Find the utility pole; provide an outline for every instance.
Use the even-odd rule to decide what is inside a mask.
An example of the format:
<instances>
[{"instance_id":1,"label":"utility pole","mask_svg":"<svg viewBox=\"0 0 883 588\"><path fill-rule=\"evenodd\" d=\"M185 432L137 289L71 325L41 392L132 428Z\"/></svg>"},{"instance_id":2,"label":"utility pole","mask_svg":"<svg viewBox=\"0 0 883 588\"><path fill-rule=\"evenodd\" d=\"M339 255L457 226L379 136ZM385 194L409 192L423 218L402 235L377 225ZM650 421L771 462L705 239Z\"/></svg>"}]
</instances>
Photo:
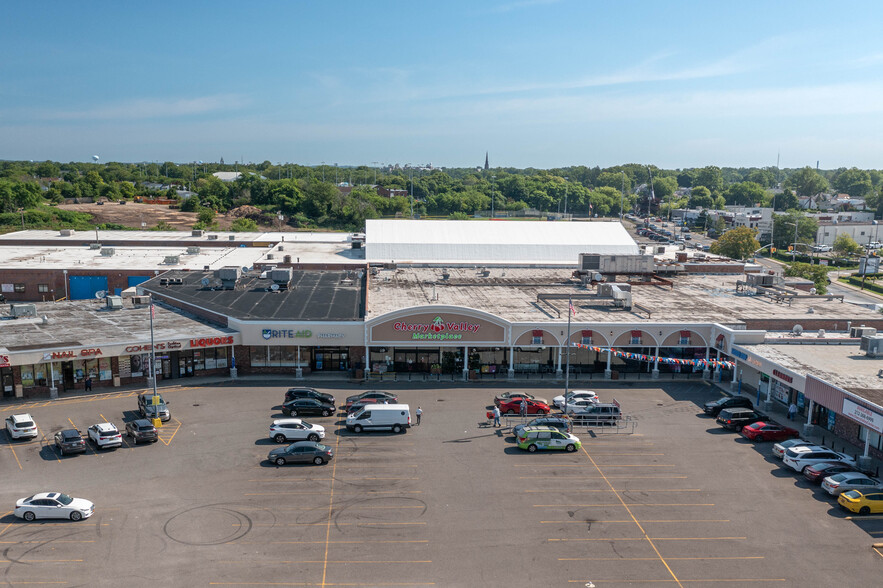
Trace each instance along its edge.
<instances>
[{"instance_id":1,"label":"utility pole","mask_svg":"<svg viewBox=\"0 0 883 588\"><path fill-rule=\"evenodd\" d=\"M495 219L495 177L496 176L492 175L492 179L491 202L491 219Z\"/></svg>"},{"instance_id":2,"label":"utility pole","mask_svg":"<svg viewBox=\"0 0 883 588\"><path fill-rule=\"evenodd\" d=\"M564 212L565 217L567 213L568 193L568 185L569 177L564 177L565 183L565 191Z\"/></svg>"},{"instance_id":3,"label":"utility pole","mask_svg":"<svg viewBox=\"0 0 883 588\"><path fill-rule=\"evenodd\" d=\"M621 171L622 179L621 201L620 206L620 222L624 221L623 220L623 206L625 190L625 176L624 171Z\"/></svg>"}]
</instances>

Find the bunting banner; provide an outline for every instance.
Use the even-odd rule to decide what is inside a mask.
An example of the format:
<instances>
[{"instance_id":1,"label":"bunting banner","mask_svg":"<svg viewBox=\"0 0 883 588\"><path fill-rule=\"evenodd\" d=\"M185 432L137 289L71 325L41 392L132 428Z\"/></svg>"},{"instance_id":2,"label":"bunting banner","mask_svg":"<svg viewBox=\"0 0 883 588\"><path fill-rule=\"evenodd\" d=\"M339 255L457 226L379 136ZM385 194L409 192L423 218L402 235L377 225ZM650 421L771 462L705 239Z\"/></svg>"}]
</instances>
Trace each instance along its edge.
<instances>
[{"instance_id":1,"label":"bunting banner","mask_svg":"<svg viewBox=\"0 0 883 588\"><path fill-rule=\"evenodd\" d=\"M579 343L572 343L573 347L590 350L601 353L611 352L615 356L620 358L650 362L656 362L673 365L698 366L703 368L718 369L716 368L735 369L735 362L722 360L708 359L685 359L666 357L661 357L630 352L608 348L588 345Z\"/></svg>"}]
</instances>

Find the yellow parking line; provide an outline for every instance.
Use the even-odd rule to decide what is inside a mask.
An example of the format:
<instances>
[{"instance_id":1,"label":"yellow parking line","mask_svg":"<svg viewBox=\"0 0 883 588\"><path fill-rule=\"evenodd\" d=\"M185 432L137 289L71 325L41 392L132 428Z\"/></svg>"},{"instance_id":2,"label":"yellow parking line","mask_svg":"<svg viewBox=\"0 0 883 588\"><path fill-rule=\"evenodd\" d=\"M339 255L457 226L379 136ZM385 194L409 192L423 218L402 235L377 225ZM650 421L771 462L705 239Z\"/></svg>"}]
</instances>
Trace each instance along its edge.
<instances>
[{"instance_id":1,"label":"yellow parking line","mask_svg":"<svg viewBox=\"0 0 883 588\"><path fill-rule=\"evenodd\" d=\"M0 531L0 536L2 536L5 531L9 529L10 525L11 527L13 523L9 523L8 525L1 530ZM11 513L13 511L9 511L3 515L4 517Z\"/></svg>"},{"instance_id":2,"label":"yellow parking line","mask_svg":"<svg viewBox=\"0 0 883 588\"><path fill-rule=\"evenodd\" d=\"M159 439L167 446L169 446L173 439L176 434L181 427L183 423L176 418L172 418L177 424L177 425L168 440L167 442L160 433L162 430L158 431Z\"/></svg>"},{"instance_id":3,"label":"yellow parking line","mask_svg":"<svg viewBox=\"0 0 883 588\"><path fill-rule=\"evenodd\" d=\"M429 540L342 540L338 541L330 541L329 544L360 544L369 543L374 544L389 543L393 544L404 543L419 543L428 544ZM251 544L258 544L262 545L271 544L324 544L326 541L277 541L272 541L261 542L255 541L235 541L230 543Z\"/></svg>"},{"instance_id":4,"label":"yellow parking line","mask_svg":"<svg viewBox=\"0 0 883 588\"><path fill-rule=\"evenodd\" d=\"M8 446L12 452L13 455L20 470L23 470L21 463L13 446L11 440L7 439L7 442Z\"/></svg>"},{"instance_id":5,"label":"yellow parking line","mask_svg":"<svg viewBox=\"0 0 883 588\"><path fill-rule=\"evenodd\" d=\"M46 439L45 434L41 436L44 442L45 442L47 447L49 447L57 461L60 462L60 459L54 447L50 446L49 441Z\"/></svg>"}]
</instances>

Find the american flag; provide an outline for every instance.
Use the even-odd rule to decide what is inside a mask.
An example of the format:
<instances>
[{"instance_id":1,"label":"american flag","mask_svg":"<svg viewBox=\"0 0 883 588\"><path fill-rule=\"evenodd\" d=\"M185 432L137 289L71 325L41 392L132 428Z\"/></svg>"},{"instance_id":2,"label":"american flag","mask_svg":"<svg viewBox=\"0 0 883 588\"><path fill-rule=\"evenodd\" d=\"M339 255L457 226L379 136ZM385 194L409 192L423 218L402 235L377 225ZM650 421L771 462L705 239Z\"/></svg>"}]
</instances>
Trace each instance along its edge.
<instances>
[{"instance_id":1,"label":"american flag","mask_svg":"<svg viewBox=\"0 0 883 588\"><path fill-rule=\"evenodd\" d=\"M155 311L153 303L151 301L150 307L150 311L151 319L154 319L155 317Z\"/></svg>"},{"instance_id":2,"label":"american flag","mask_svg":"<svg viewBox=\"0 0 883 588\"><path fill-rule=\"evenodd\" d=\"M576 311L572 303L572 301L569 301L569 309L571 313L571 314L575 316L576 312Z\"/></svg>"}]
</instances>

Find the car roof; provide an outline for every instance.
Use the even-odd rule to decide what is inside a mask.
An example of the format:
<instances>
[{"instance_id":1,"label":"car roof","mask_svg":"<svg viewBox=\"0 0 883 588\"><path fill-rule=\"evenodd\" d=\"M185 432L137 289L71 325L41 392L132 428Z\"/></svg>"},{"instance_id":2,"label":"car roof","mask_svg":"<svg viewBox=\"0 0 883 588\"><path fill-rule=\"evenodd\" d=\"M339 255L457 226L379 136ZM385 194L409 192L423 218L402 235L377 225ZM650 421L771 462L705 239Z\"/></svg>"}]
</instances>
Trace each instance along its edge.
<instances>
[{"instance_id":1,"label":"car roof","mask_svg":"<svg viewBox=\"0 0 883 588\"><path fill-rule=\"evenodd\" d=\"M45 492L37 493L32 496L32 499L37 499L54 498L60 495L60 493L52 491L54 492Z\"/></svg>"},{"instance_id":2,"label":"car roof","mask_svg":"<svg viewBox=\"0 0 883 588\"><path fill-rule=\"evenodd\" d=\"M319 443L311 441L298 441L289 445L289 447L294 446L299 447L303 447L307 446L312 447L316 447Z\"/></svg>"},{"instance_id":3,"label":"car roof","mask_svg":"<svg viewBox=\"0 0 883 588\"><path fill-rule=\"evenodd\" d=\"M137 419L133 421L132 422L140 427L141 426L152 426L152 422L150 420L146 419Z\"/></svg>"},{"instance_id":4,"label":"car roof","mask_svg":"<svg viewBox=\"0 0 883 588\"><path fill-rule=\"evenodd\" d=\"M524 432L560 432L556 428L543 425L535 425L531 426L524 426Z\"/></svg>"},{"instance_id":5,"label":"car roof","mask_svg":"<svg viewBox=\"0 0 883 588\"><path fill-rule=\"evenodd\" d=\"M32 416L28 413L22 413L18 414L14 414L10 416L14 421L29 420L33 421L34 420Z\"/></svg>"},{"instance_id":6,"label":"car roof","mask_svg":"<svg viewBox=\"0 0 883 588\"><path fill-rule=\"evenodd\" d=\"M117 430L116 426L114 424L107 422L103 422L105 423L99 423L95 425L94 426L100 430Z\"/></svg>"},{"instance_id":7,"label":"car roof","mask_svg":"<svg viewBox=\"0 0 883 588\"><path fill-rule=\"evenodd\" d=\"M78 430L74 429L65 429L61 431L62 436L80 436L80 432Z\"/></svg>"},{"instance_id":8,"label":"car roof","mask_svg":"<svg viewBox=\"0 0 883 588\"><path fill-rule=\"evenodd\" d=\"M825 451L826 452L832 452L837 453L832 450L822 446L816 445L808 445L804 446L792 447L789 449L797 453L805 453Z\"/></svg>"}]
</instances>

